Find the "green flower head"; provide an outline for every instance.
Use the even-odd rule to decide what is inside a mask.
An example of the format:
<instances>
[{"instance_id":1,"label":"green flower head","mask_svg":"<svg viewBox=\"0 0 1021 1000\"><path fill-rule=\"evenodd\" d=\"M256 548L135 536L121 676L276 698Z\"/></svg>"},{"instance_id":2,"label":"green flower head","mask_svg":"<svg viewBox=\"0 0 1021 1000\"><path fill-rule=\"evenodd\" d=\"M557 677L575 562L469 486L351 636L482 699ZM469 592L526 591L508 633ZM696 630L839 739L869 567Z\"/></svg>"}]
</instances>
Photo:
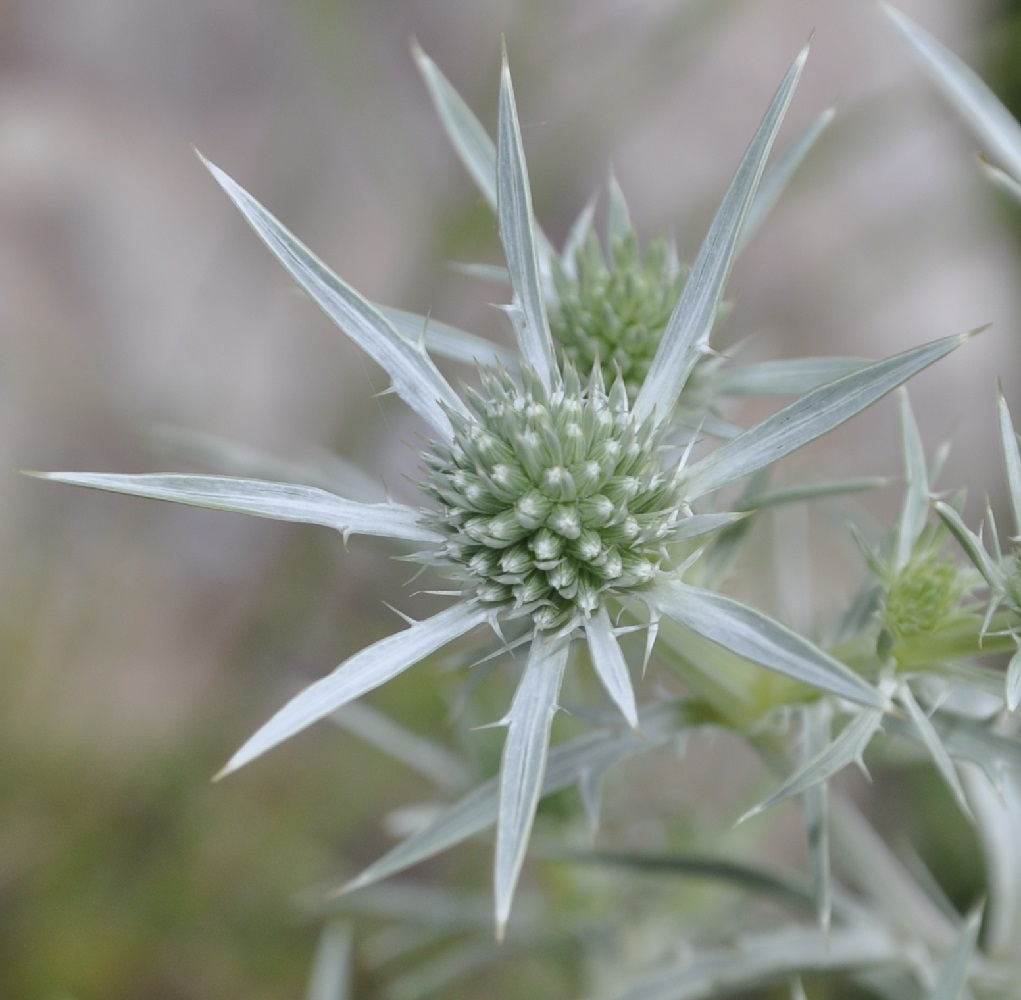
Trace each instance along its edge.
<instances>
[{"instance_id":1,"label":"green flower head","mask_svg":"<svg viewBox=\"0 0 1021 1000\"><path fill-rule=\"evenodd\" d=\"M592 233L573 257L569 272L558 259L553 261L553 279L556 295L549 314L551 333L560 352L582 372L598 364L608 382L619 372L631 401L637 397L682 290L685 277L675 254L664 240L651 244L643 261L635 234L629 231L610 240L608 265L597 239Z\"/></svg>"}]
</instances>

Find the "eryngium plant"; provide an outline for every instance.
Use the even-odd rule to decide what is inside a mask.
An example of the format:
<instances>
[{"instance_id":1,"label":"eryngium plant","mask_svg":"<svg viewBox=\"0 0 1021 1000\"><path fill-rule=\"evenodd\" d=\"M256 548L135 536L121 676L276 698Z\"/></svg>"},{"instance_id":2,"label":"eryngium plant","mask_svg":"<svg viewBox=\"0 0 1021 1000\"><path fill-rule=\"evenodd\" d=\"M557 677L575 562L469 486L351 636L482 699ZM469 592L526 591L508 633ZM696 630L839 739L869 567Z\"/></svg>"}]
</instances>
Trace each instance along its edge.
<instances>
[{"instance_id":1,"label":"eryngium plant","mask_svg":"<svg viewBox=\"0 0 1021 1000\"><path fill-rule=\"evenodd\" d=\"M698 458L670 437L679 400L708 347L732 261L745 235L768 157L807 57L807 48L792 64L734 176L648 361L633 367L630 387L620 373L623 365L598 353L589 370L577 370L565 345L554 342L548 315L561 306L550 283L550 255L536 227L509 70L503 66L494 171L480 178L493 189L512 296L508 309L518 349L512 365L483 370L477 388L460 393L443 376L430 357L430 335L408 334L420 321L374 306L334 274L235 181L210 163L211 173L257 234L329 317L388 374L394 391L426 423L431 440L424 450L420 504L364 503L300 484L210 476L49 473L49 478L84 486L334 528L344 534L378 535L409 546L409 556L454 582L450 607L368 646L291 700L237 751L222 773L234 770L481 626L528 650L514 696L502 723L507 729L496 793L495 905L497 932L503 934L540 796L572 772L564 765L547 775L549 739L562 681L572 650L583 642L596 673L629 726L654 736L656 712L639 710L619 638L621 631L648 626L647 659L661 627L680 629L723 657L762 666L794 682L760 709L813 701L824 693L860 711L873 732L888 704L889 690L766 615L704 584L698 556L723 531L748 515L749 506L733 511L718 499L721 489L763 470L842 423L960 344L964 336L946 338L871 364L854 363L847 374L816 386L782 409ZM446 354L480 356L478 339L459 336L441 327ZM459 836L480 817L477 810L456 829ZM790 391L789 369L774 390ZM615 737L609 759L621 753Z\"/></svg>"}]
</instances>

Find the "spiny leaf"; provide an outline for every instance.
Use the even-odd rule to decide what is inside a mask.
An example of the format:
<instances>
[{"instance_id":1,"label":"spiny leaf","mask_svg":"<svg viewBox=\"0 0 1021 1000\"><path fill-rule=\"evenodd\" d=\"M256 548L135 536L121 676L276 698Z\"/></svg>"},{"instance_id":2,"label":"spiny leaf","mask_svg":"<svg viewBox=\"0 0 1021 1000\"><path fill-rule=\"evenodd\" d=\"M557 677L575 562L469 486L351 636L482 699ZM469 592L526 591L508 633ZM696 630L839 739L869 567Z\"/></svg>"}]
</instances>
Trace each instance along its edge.
<instances>
[{"instance_id":1,"label":"spiny leaf","mask_svg":"<svg viewBox=\"0 0 1021 1000\"><path fill-rule=\"evenodd\" d=\"M763 868L723 858L693 854L653 854L603 850L585 852L554 853L548 857L574 865L613 867L641 873L710 879L721 881L747 892L770 897L800 913L811 913L815 907L812 892L802 883L784 875L775 873Z\"/></svg>"},{"instance_id":2,"label":"spiny leaf","mask_svg":"<svg viewBox=\"0 0 1021 1000\"><path fill-rule=\"evenodd\" d=\"M611 171L608 184L607 218L608 240L608 249L612 255L615 243L628 237L633 233L633 227L625 198L614 173Z\"/></svg>"},{"instance_id":3,"label":"spiny leaf","mask_svg":"<svg viewBox=\"0 0 1021 1000\"><path fill-rule=\"evenodd\" d=\"M663 579L648 595L648 599L659 611L733 653L820 690L828 691L871 708L884 708L885 700L879 692L847 667L780 623L731 598L676 581Z\"/></svg>"},{"instance_id":4,"label":"spiny leaf","mask_svg":"<svg viewBox=\"0 0 1021 1000\"><path fill-rule=\"evenodd\" d=\"M96 473L54 472L50 473L29 473L41 478L113 492L224 511L238 512L284 521L321 525L336 529L345 535L356 534L374 535L412 541L439 542L443 538L438 532L421 524L421 511L393 502L367 504L344 499L321 489L293 484L213 476L166 474L127 475Z\"/></svg>"},{"instance_id":5,"label":"spiny leaf","mask_svg":"<svg viewBox=\"0 0 1021 1000\"><path fill-rule=\"evenodd\" d=\"M979 76L958 57L895 8L884 4L884 11L911 47L944 95L957 109L968 124L1005 164L1016 179L1021 177L1021 127L1008 110Z\"/></svg>"},{"instance_id":6,"label":"spiny leaf","mask_svg":"<svg viewBox=\"0 0 1021 1000\"><path fill-rule=\"evenodd\" d=\"M716 449L682 473L685 493L691 499L696 499L769 465L842 424L915 374L960 346L972 333L945 338L879 361L812 391Z\"/></svg>"},{"instance_id":7,"label":"spiny leaf","mask_svg":"<svg viewBox=\"0 0 1021 1000\"><path fill-rule=\"evenodd\" d=\"M807 58L807 45L790 68L743 158L699 251L634 405L637 420L646 420L655 412L659 421L668 419L692 370L704 352L735 255L743 226L757 189L770 151Z\"/></svg>"},{"instance_id":8,"label":"spiny leaf","mask_svg":"<svg viewBox=\"0 0 1021 1000\"><path fill-rule=\"evenodd\" d=\"M628 668L615 634L606 608L601 606L585 625L585 634L593 665L608 694L621 711L630 726L637 728L638 720L634 692Z\"/></svg>"},{"instance_id":9,"label":"spiny leaf","mask_svg":"<svg viewBox=\"0 0 1021 1000\"><path fill-rule=\"evenodd\" d=\"M382 482L341 456L319 447L302 447L296 456L286 458L216 435L180 426L158 425L148 435L155 451L189 459L193 463L241 478L305 484L319 487L338 494L349 500L371 503L385 497L385 491Z\"/></svg>"},{"instance_id":10,"label":"spiny leaf","mask_svg":"<svg viewBox=\"0 0 1021 1000\"><path fill-rule=\"evenodd\" d=\"M424 340L426 348L434 355L467 364L513 369L516 365L516 356L511 352L482 338L431 318L391 307L377 306L381 313L403 337L410 341Z\"/></svg>"},{"instance_id":11,"label":"spiny leaf","mask_svg":"<svg viewBox=\"0 0 1021 1000\"><path fill-rule=\"evenodd\" d=\"M820 749L775 791L741 817L740 822L744 822L790 797L802 793L826 781L852 763L861 764L864 752L882 723L882 713L872 708L860 712L843 729L838 736Z\"/></svg>"},{"instance_id":12,"label":"spiny leaf","mask_svg":"<svg viewBox=\"0 0 1021 1000\"><path fill-rule=\"evenodd\" d=\"M601 772L613 764L662 745L680 729L699 723L694 709L674 703L664 703L640 714L640 731L615 729L591 732L553 748L548 757L542 794L547 795L568 787L590 772ZM491 779L471 791L439 815L429 826L407 838L372 864L339 891L346 893L377 882L438 854L495 824L498 804L498 780Z\"/></svg>"},{"instance_id":13,"label":"spiny leaf","mask_svg":"<svg viewBox=\"0 0 1021 1000\"><path fill-rule=\"evenodd\" d=\"M500 232L514 293L514 306L511 315L523 361L535 371L546 388L551 389L553 378L553 346L546 312L544 290L537 253L531 195L509 69L504 52L501 80L496 170L497 206Z\"/></svg>"},{"instance_id":14,"label":"spiny leaf","mask_svg":"<svg viewBox=\"0 0 1021 1000\"><path fill-rule=\"evenodd\" d=\"M362 702L356 700L331 715L331 720L344 729L420 774L440 789L460 791L469 784L469 772L463 761L442 745L402 726L381 712Z\"/></svg>"},{"instance_id":15,"label":"spiny leaf","mask_svg":"<svg viewBox=\"0 0 1021 1000\"><path fill-rule=\"evenodd\" d=\"M896 697L907 710L910 719L915 726L919 736L944 780L947 784L965 815L973 820L960 780L955 769L949 752L929 718L918 703L906 680L899 684Z\"/></svg>"},{"instance_id":16,"label":"spiny leaf","mask_svg":"<svg viewBox=\"0 0 1021 1000\"><path fill-rule=\"evenodd\" d=\"M459 602L448 609L374 643L349 658L330 674L311 685L290 701L253 735L234 755L216 777L221 777L232 772L351 701L387 682L440 648L489 620L492 611L466 602Z\"/></svg>"},{"instance_id":17,"label":"spiny leaf","mask_svg":"<svg viewBox=\"0 0 1021 1000\"><path fill-rule=\"evenodd\" d=\"M907 963L901 944L880 926L858 925L826 935L818 928L792 927L745 937L737 946L701 949L685 961L672 964L643 977L617 996L614 1000L706 1000L760 986L763 981L788 977L811 971L851 970L862 974L876 970L904 967Z\"/></svg>"},{"instance_id":18,"label":"spiny leaf","mask_svg":"<svg viewBox=\"0 0 1021 1000\"><path fill-rule=\"evenodd\" d=\"M244 189L200 154L202 161L245 218L250 226L293 277L332 321L387 373L397 394L438 432L451 439L452 429L445 409L468 417L466 407L429 358L423 346L400 335L380 311L335 274Z\"/></svg>"},{"instance_id":19,"label":"spiny leaf","mask_svg":"<svg viewBox=\"0 0 1021 1000\"><path fill-rule=\"evenodd\" d=\"M524 859L537 805L542 791L552 724L570 646L570 638L538 631L532 639L529 657L506 719L508 730L501 761L494 875L497 938L502 939L509 915L516 886Z\"/></svg>"},{"instance_id":20,"label":"spiny leaf","mask_svg":"<svg viewBox=\"0 0 1021 1000\"><path fill-rule=\"evenodd\" d=\"M768 361L745 364L727 364L714 373L714 383L722 394L738 396L800 396L844 376L858 371L872 363L865 359L845 357L805 358Z\"/></svg>"},{"instance_id":21,"label":"spiny leaf","mask_svg":"<svg viewBox=\"0 0 1021 1000\"><path fill-rule=\"evenodd\" d=\"M989 556L980 537L970 530L965 524L959 513L952 507L942 501L937 501L934 505L937 513L985 579L995 594L1002 594L1005 588L1005 578L1002 570Z\"/></svg>"},{"instance_id":22,"label":"spiny leaf","mask_svg":"<svg viewBox=\"0 0 1021 1000\"><path fill-rule=\"evenodd\" d=\"M895 568L899 570L907 566L913 550L921 535L928 517L930 505L930 491L925 453L920 434L910 406L907 393L902 387L898 392L901 412L902 446L907 477L907 486L898 524L896 538L897 547Z\"/></svg>"},{"instance_id":23,"label":"spiny leaf","mask_svg":"<svg viewBox=\"0 0 1021 1000\"><path fill-rule=\"evenodd\" d=\"M979 932L981 925L982 909L978 908L971 913L963 925L957 942L940 969L936 985L930 996L930 1000L962 1000L967 995L966 988L968 966L975 951Z\"/></svg>"},{"instance_id":24,"label":"spiny leaf","mask_svg":"<svg viewBox=\"0 0 1021 1000\"><path fill-rule=\"evenodd\" d=\"M1017 434L1014 429L1009 410L1001 388L998 388L998 422L1001 446L1014 518L1015 531L1021 535L1021 451L1019 447Z\"/></svg>"},{"instance_id":25,"label":"spiny leaf","mask_svg":"<svg viewBox=\"0 0 1021 1000\"><path fill-rule=\"evenodd\" d=\"M821 928L828 934L831 925L832 907L832 879L830 856L828 783L824 780L815 783L804 791L803 815L813 880L816 912ZM825 749L830 741L832 713L832 704L822 698L815 704L802 708L803 731L802 754L804 766L809 766Z\"/></svg>"},{"instance_id":26,"label":"spiny leaf","mask_svg":"<svg viewBox=\"0 0 1021 1000\"><path fill-rule=\"evenodd\" d=\"M1006 677L1005 697L1009 712L1016 712L1021 704L1021 644L1009 661Z\"/></svg>"},{"instance_id":27,"label":"spiny leaf","mask_svg":"<svg viewBox=\"0 0 1021 1000\"><path fill-rule=\"evenodd\" d=\"M413 54L443 126L458 155L490 207L496 212L498 199L496 176L497 152L494 143L475 115L431 59L421 49L417 44L413 44ZM554 255L551 245L536 223L534 230L543 275L549 273L549 262Z\"/></svg>"},{"instance_id":28,"label":"spiny leaf","mask_svg":"<svg viewBox=\"0 0 1021 1000\"><path fill-rule=\"evenodd\" d=\"M349 1000L351 995L352 963L352 949L351 930L347 923L336 921L327 924L321 935L310 982L306 995L306 1000Z\"/></svg>"},{"instance_id":29,"label":"spiny leaf","mask_svg":"<svg viewBox=\"0 0 1021 1000\"><path fill-rule=\"evenodd\" d=\"M836 112L830 107L817 117L784 152L772 168L764 173L759 189L746 218L739 242L739 251L753 238L780 199L794 175L818 140L834 118Z\"/></svg>"}]
</instances>

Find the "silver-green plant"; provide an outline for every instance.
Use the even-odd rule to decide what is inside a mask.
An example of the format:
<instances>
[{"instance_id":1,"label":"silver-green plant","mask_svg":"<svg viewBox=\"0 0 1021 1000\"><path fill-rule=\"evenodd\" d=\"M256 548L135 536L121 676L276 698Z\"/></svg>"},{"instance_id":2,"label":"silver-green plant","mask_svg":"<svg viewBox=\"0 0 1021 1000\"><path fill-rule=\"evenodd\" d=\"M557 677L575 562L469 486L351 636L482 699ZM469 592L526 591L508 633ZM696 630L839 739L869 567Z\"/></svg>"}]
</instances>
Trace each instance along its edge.
<instances>
[{"instance_id":1,"label":"silver-green plant","mask_svg":"<svg viewBox=\"0 0 1021 1000\"><path fill-rule=\"evenodd\" d=\"M617 868L712 879L782 904L792 915L787 926L757 926L736 943L718 926L681 963L635 948L627 927L566 912L555 925L542 907L509 942L527 951L558 936L582 945L593 993L632 1000L681 1000L788 979L813 971L841 971L884 997L1015 996L1020 974L1009 934L1021 924L1021 884L989 884L990 935L979 941L980 909L962 919L924 877L901 862L829 780L846 766L858 763L879 731L936 767L998 873L1021 867L1008 835L1017 806L1021 744L1003 716L1021 701L1021 653L1014 652L1005 681L982 657L1016 649L1021 603L1017 552L992 549L966 527L955 505L934 501L932 483L941 461L928 462L905 394L900 405L906 489L897 524L883 541L856 536L866 555L866 577L838 627L808 638L726 592L726 573L755 523L773 506L848 493L861 482L822 482L771 492L765 477L780 460L839 426L963 343L968 334L951 336L873 363L844 358L736 367L710 348L732 262L829 118L824 114L767 175L766 163L807 58L807 47L789 69L736 171L690 270L664 242L641 254L620 187L610 180L605 251L592 233L593 208L585 209L560 255L536 225L509 69L503 60L496 143L425 55L415 55L455 148L497 214L506 263L514 353L440 323L369 302L335 274L222 169L203 161L254 231L328 317L385 371L395 392L427 426L417 503L371 502L302 483L207 475L41 474L65 483L377 536L402 544L451 605L361 650L287 703L235 753L221 773L232 772L317 721L332 716L460 796L346 885L341 907L418 918L423 926L406 939L447 959L403 983L401 996L434 994L499 950L448 937L480 930L478 902L444 891L425 900L380 882L495 826L494 896L497 937L504 937L540 799L578 784L591 824L599 824L601 778L610 767L708 726L729 731L757 751L774 777L772 790L744 818L749 824L784 799L801 798L811 873L807 879L720 857L599 851L561 857L568 869ZM482 657L514 667L514 650L523 652L497 776L447 765L447 751L353 707L356 700L446 647L458 648L487 628L493 637ZM590 709L592 728L550 746L552 725L571 656L588 661L625 724ZM688 694L638 700L621 637L645 630L645 662L683 679ZM746 430L729 423L722 397L750 393L797 398ZM657 899L627 900L633 924L652 939L684 902L666 885ZM1016 518L1021 531L1021 459L1005 404L1000 402L1001 437ZM477 384L459 392L441 372L433 356L477 364ZM957 563L946 546L950 535L962 543L976 569Z\"/></svg>"}]
</instances>

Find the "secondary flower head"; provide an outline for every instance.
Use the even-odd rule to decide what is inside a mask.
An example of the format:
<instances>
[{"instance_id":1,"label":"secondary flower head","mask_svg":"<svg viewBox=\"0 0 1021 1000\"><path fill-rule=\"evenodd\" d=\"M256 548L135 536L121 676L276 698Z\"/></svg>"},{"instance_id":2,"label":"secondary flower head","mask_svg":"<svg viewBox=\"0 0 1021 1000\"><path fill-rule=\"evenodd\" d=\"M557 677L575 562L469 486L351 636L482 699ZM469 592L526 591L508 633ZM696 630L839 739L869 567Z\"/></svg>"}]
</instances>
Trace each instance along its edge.
<instances>
[{"instance_id":1,"label":"secondary flower head","mask_svg":"<svg viewBox=\"0 0 1021 1000\"><path fill-rule=\"evenodd\" d=\"M744 234L766 161L807 56L806 49L792 65L739 166L632 399L623 378L605 379L598 365L583 379L556 349L547 312L549 248L535 224L509 70L502 69L497 147L492 162L483 157L476 179L493 191L513 296L509 308L518 356L484 369L478 388L462 395L440 374L429 352L440 343L447 355L484 361L484 342L425 322L370 303L329 269L248 193L219 168L206 164L258 236L329 317L387 373L395 393L429 426L421 507L391 501L369 505L304 485L210 476L55 473L50 478L112 491L331 527L343 532L383 536L413 547L413 557L454 577L457 584L450 607L368 646L292 699L242 746L223 771L232 771L479 627L512 620L529 652L504 724L507 732L501 764L494 873L497 927L505 925L543 784L551 726L572 643L583 640L595 672L628 723L637 728L639 714L618 631L650 624L650 652L658 619L668 617L735 654L814 687L873 708L884 707L883 696L842 663L753 608L683 580L693 540L705 538L743 515L723 510L698 510L717 491L772 464L845 421L963 341L954 336L851 371L813 390L697 460L661 445L687 380L705 353L729 270Z\"/></svg>"},{"instance_id":2,"label":"secondary flower head","mask_svg":"<svg viewBox=\"0 0 1021 1000\"><path fill-rule=\"evenodd\" d=\"M607 259L593 233L574 254L570 272L559 259L551 263L556 296L549 312L551 334L564 357L583 372L598 364L609 381L618 371L631 400L636 399L683 288L685 276L671 247L664 240L653 243L642 258L635 233L628 231L611 239Z\"/></svg>"}]
</instances>

